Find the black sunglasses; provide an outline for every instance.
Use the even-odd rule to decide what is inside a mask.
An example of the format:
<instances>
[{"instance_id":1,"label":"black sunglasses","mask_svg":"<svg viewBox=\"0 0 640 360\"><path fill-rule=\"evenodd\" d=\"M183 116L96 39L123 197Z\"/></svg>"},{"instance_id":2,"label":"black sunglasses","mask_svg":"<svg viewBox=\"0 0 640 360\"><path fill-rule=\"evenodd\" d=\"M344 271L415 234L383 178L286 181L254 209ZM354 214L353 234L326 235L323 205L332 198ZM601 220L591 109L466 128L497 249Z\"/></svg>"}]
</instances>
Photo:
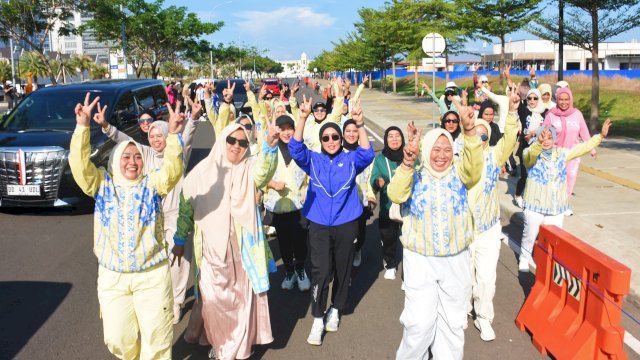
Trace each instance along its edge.
<instances>
[{"instance_id":1,"label":"black sunglasses","mask_svg":"<svg viewBox=\"0 0 640 360\"><path fill-rule=\"evenodd\" d=\"M237 142L240 147L247 148L249 147L249 141L245 139L238 139L229 135L228 137L227 135L226 142L230 145L235 145L236 143Z\"/></svg>"},{"instance_id":2,"label":"black sunglasses","mask_svg":"<svg viewBox=\"0 0 640 360\"><path fill-rule=\"evenodd\" d=\"M538 97L528 97L527 100L531 101L532 100L538 100Z\"/></svg>"},{"instance_id":3,"label":"black sunglasses","mask_svg":"<svg viewBox=\"0 0 640 360\"><path fill-rule=\"evenodd\" d=\"M317 108L312 111L316 112L320 112L322 113L326 112L326 109L325 108Z\"/></svg>"},{"instance_id":4,"label":"black sunglasses","mask_svg":"<svg viewBox=\"0 0 640 360\"><path fill-rule=\"evenodd\" d=\"M453 91L447 91L443 94L445 94L445 96L450 96L455 94L455 92Z\"/></svg>"},{"instance_id":5,"label":"black sunglasses","mask_svg":"<svg viewBox=\"0 0 640 360\"><path fill-rule=\"evenodd\" d=\"M340 136L336 134L334 134L330 136L328 135L326 135L322 137L322 142L328 142L331 138L331 140L336 141L340 139Z\"/></svg>"},{"instance_id":6,"label":"black sunglasses","mask_svg":"<svg viewBox=\"0 0 640 360\"><path fill-rule=\"evenodd\" d=\"M249 131L252 130L253 126L253 124L252 123L249 123L245 124L241 124L245 129Z\"/></svg>"},{"instance_id":7,"label":"black sunglasses","mask_svg":"<svg viewBox=\"0 0 640 360\"><path fill-rule=\"evenodd\" d=\"M448 118L443 122L448 123L457 123L455 124L459 123L459 120L458 119L454 119Z\"/></svg>"},{"instance_id":8,"label":"black sunglasses","mask_svg":"<svg viewBox=\"0 0 640 360\"><path fill-rule=\"evenodd\" d=\"M145 118L139 118L138 121L140 123L150 123L154 122L154 119L152 117L149 117Z\"/></svg>"}]
</instances>

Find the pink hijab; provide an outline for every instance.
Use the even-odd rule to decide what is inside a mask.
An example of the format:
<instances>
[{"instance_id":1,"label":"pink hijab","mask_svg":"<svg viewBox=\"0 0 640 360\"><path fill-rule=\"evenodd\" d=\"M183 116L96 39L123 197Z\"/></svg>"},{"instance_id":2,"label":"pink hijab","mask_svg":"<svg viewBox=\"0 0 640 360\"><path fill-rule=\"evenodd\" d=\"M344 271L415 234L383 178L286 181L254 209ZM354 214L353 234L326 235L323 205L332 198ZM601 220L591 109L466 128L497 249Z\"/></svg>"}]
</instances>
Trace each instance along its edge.
<instances>
[{"instance_id":1,"label":"pink hijab","mask_svg":"<svg viewBox=\"0 0 640 360\"><path fill-rule=\"evenodd\" d=\"M567 127L566 122L567 118L578 110L573 106L573 96L571 90L567 87L557 89L556 94L556 98L558 101L559 96L566 93L569 97L569 108L565 110L561 110L558 106L558 104L553 108L550 111L552 114L559 117L561 121L562 125L562 131L560 132L560 136L557 140L556 144L564 144L567 132Z\"/></svg>"},{"instance_id":2,"label":"pink hijab","mask_svg":"<svg viewBox=\"0 0 640 360\"><path fill-rule=\"evenodd\" d=\"M241 161L236 166L227 160L226 137L240 129L246 132L243 126L236 123L232 123L223 129L208 156L199 163L185 178L183 189L183 196L192 204L194 211L194 221L202 231L203 245L203 255L209 258L211 250L218 258L225 259L227 247L229 239L231 220L240 225L257 239L258 235L255 198L255 185L253 175L253 169L254 159L250 158L250 153L248 147Z\"/></svg>"}]
</instances>

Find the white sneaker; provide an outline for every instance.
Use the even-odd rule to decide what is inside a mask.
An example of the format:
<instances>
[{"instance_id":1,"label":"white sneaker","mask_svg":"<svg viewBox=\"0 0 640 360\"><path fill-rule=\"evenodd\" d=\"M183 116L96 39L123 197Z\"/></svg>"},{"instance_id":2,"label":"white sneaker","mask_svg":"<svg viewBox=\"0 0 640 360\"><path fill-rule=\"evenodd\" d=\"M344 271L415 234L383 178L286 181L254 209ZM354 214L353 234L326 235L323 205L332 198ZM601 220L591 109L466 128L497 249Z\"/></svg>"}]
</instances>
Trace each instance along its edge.
<instances>
[{"instance_id":1,"label":"white sneaker","mask_svg":"<svg viewBox=\"0 0 640 360\"><path fill-rule=\"evenodd\" d=\"M339 314L338 310L334 308L330 308L328 313L326 322L325 326L325 330L328 332L334 332L338 331L339 321Z\"/></svg>"},{"instance_id":2,"label":"white sneaker","mask_svg":"<svg viewBox=\"0 0 640 360\"><path fill-rule=\"evenodd\" d=\"M479 330L480 330L480 336L483 341L491 341L495 340L496 336L491 324L487 319L481 318L477 318L474 322L475 327Z\"/></svg>"},{"instance_id":3,"label":"white sneaker","mask_svg":"<svg viewBox=\"0 0 640 360\"><path fill-rule=\"evenodd\" d=\"M529 272L530 270L529 266L529 262L527 258L521 255L519 261L519 271L522 272Z\"/></svg>"},{"instance_id":4,"label":"white sneaker","mask_svg":"<svg viewBox=\"0 0 640 360\"><path fill-rule=\"evenodd\" d=\"M218 358L216 353L213 347L212 347L208 353L208 359L213 360L217 360L220 358Z\"/></svg>"},{"instance_id":5,"label":"white sneaker","mask_svg":"<svg viewBox=\"0 0 640 360\"><path fill-rule=\"evenodd\" d=\"M272 236L270 235L274 235L276 234L276 230L275 227L271 226L268 226L267 231L267 235Z\"/></svg>"},{"instance_id":6,"label":"white sneaker","mask_svg":"<svg viewBox=\"0 0 640 360\"><path fill-rule=\"evenodd\" d=\"M175 325L179 323L180 322L181 312L181 305L179 304L174 304L173 309L173 324Z\"/></svg>"},{"instance_id":7,"label":"white sneaker","mask_svg":"<svg viewBox=\"0 0 640 360\"><path fill-rule=\"evenodd\" d=\"M515 199L516 204L519 208L523 208L523 200L521 196L516 196Z\"/></svg>"},{"instance_id":8,"label":"white sneaker","mask_svg":"<svg viewBox=\"0 0 640 360\"><path fill-rule=\"evenodd\" d=\"M406 290L406 287L404 281L402 281L401 286L401 290L404 291Z\"/></svg>"},{"instance_id":9,"label":"white sneaker","mask_svg":"<svg viewBox=\"0 0 640 360\"><path fill-rule=\"evenodd\" d=\"M568 209L564 212L564 216L573 216L574 214L574 213L570 208Z\"/></svg>"},{"instance_id":10,"label":"white sneaker","mask_svg":"<svg viewBox=\"0 0 640 360\"><path fill-rule=\"evenodd\" d=\"M361 265L362 257L362 252L363 251L359 250L355 252L353 261L353 265L354 267L358 267Z\"/></svg>"},{"instance_id":11,"label":"white sneaker","mask_svg":"<svg viewBox=\"0 0 640 360\"><path fill-rule=\"evenodd\" d=\"M395 268L386 269L386 270L384 274L384 278L390 280L395 280L396 278L396 270Z\"/></svg>"},{"instance_id":12,"label":"white sneaker","mask_svg":"<svg viewBox=\"0 0 640 360\"><path fill-rule=\"evenodd\" d=\"M289 290L293 289L293 288L296 283L297 278L295 272L286 272L281 287L284 290Z\"/></svg>"},{"instance_id":13,"label":"white sneaker","mask_svg":"<svg viewBox=\"0 0 640 360\"><path fill-rule=\"evenodd\" d=\"M318 346L322 344L322 337L324 330L324 326L322 322L318 322L314 321L309 335L307 339L307 342L312 345L316 345Z\"/></svg>"},{"instance_id":14,"label":"white sneaker","mask_svg":"<svg viewBox=\"0 0 640 360\"><path fill-rule=\"evenodd\" d=\"M301 292L308 291L310 288L310 280L306 274L306 273L304 269L299 269L301 270L296 270L297 276L297 281L298 287Z\"/></svg>"}]
</instances>

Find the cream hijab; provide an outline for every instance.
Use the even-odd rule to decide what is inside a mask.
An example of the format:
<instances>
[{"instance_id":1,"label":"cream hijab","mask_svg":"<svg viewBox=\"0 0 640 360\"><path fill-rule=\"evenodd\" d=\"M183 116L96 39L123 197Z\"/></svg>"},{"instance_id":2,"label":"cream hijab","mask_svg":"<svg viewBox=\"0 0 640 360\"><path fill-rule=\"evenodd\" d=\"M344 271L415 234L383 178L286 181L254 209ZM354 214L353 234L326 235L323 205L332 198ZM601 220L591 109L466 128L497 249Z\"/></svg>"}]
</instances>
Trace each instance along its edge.
<instances>
[{"instance_id":1,"label":"cream hijab","mask_svg":"<svg viewBox=\"0 0 640 360\"><path fill-rule=\"evenodd\" d=\"M475 120L475 126L484 126L487 131L487 135L490 140L491 136L492 132L491 127L488 122L483 119L480 118ZM489 144L489 140L486 140L488 141L484 144L483 149L484 149L488 148Z\"/></svg>"},{"instance_id":2,"label":"cream hijab","mask_svg":"<svg viewBox=\"0 0 640 360\"><path fill-rule=\"evenodd\" d=\"M451 165L445 170L441 172L438 172L431 167L430 162L430 153L435 143L440 136L445 136L451 145L452 150L454 146L454 142L449 132L442 128L439 128L428 131L422 139L421 147L422 151L421 158L422 166L426 168L431 175L439 179L445 176L451 171L452 165Z\"/></svg>"},{"instance_id":3,"label":"cream hijab","mask_svg":"<svg viewBox=\"0 0 640 360\"><path fill-rule=\"evenodd\" d=\"M248 147L239 164L234 165L227 159L226 138L236 130L242 130L246 132L240 124L232 123L223 129L220 137L218 138L208 156L199 163L185 178L183 189L183 196L192 204L194 211L194 221L202 231L204 254L213 251L218 258L225 259L230 231L230 218L253 234L254 238L258 238L257 220L255 198L255 185L252 171L254 162L249 160L250 154Z\"/></svg>"},{"instance_id":4,"label":"cream hijab","mask_svg":"<svg viewBox=\"0 0 640 360\"><path fill-rule=\"evenodd\" d=\"M142 156L143 152L141 146L141 145L133 141L126 141L117 144L113 149L108 162L108 172L112 175L114 184L118 186L123 186L127 187L134 186L140 183L144 175L144 162L143 164L143 168L139 176L134 180L130 180L125 177L122 173L120 169L120 162L122 155L129 144L134 144Z\"/></svg>"},{"instance_id":5,"label":"cream hijab","mask_svg":"<svg viewBox=\"0 0 640 360\"><path fill-rule=\"evenodd\" d=\"M148 137L150 137L151 133L151 132L154 128L161 132L161 133L166 141L167 138L169 133L169 126L168 122L164 121L156 121L152 122L149 128ZM157 152L153 147L149 146L152 150L155 156L160 158L164 157L163 156L164 151L160 152Z\"/></svg>"}]
</instances>

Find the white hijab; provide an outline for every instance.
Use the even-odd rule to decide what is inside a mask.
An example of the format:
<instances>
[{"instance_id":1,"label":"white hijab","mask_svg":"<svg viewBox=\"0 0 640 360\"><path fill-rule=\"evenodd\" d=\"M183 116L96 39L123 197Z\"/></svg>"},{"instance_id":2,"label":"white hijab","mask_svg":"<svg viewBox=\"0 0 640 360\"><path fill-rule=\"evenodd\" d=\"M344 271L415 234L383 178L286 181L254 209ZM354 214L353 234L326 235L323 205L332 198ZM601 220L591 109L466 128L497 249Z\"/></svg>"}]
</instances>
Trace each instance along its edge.
<instances>
[{"instance_id":1,"label":"white hijab","mask_svg":"<svg viewBox=\"0 0 640 360\"><path fill-rule=\"evenodd\" d=\"M431 175L439 179L447 175L451 170L453 162L445 171L439 172L433 169L430 164L430 154L433 147L435 143L440 136L445 136L451 145L453 151L454 146L454 142L449 132L444 129L440 128L436 128L427 132L422 140L421 146L422 150L421 157L422 166L426 168Z\"/></svg>"}]
</instances>

